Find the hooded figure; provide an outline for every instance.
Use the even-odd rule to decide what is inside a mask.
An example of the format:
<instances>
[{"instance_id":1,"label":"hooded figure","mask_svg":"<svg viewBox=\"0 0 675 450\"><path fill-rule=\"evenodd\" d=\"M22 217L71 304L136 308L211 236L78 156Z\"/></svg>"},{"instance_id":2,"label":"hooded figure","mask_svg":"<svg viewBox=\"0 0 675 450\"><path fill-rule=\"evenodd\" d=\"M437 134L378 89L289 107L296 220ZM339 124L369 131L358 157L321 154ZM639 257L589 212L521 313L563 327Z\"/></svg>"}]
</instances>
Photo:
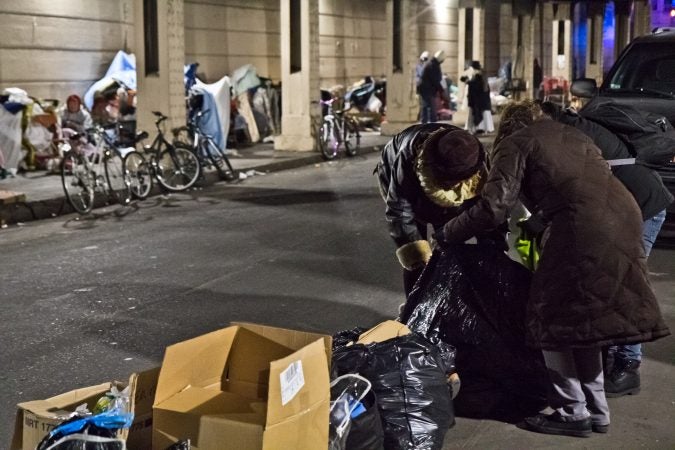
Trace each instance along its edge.
<instances>
[{"instance_id":1,"label":"hooded figure","mask_svg":"<svg viewBox=\"0 0 675 450\"><path fill-rule=\"evenodd\" d=\"M391 236L397 247L396 255L404 269L404 287L407 295L410 291L422 269L431 256L431 247L427 238L427 224L438 230L449 220L456 216L465 203L475 198L485 178L485 153L481 144L476 138L460 128L451 125L432 123L412 126L398 134L386 144L376 170L382 195L386 203L385 214Z\"/></svg>"},{"instance_id":2,"label":"hooded figure","mask_svg":"<svg viewBox=\"0 0 675 450\"><path fill-rule=\"evenodd\" d=\"M607 432L610 419L604 390L601 347L614 344L630 344L655 340L669 334L649 282L642 239L642 218L639 208L629 192L612 173L594 142L580 131L541 116L541 109L532 101L509 105L503 112L489 173L479 200L445 225L437 237L440 242L463 242L482 230L489 229L504 220L519 198L529 210L541 214L546 224L538 268L534 273L525 317L530 345L542 350L551 380L549 403L555 413L526 418L526 425L534 431L575 436L588 436L593 432Z\"/></svg>"},{"instance_id":3,"label":"hooded figure","mask_svg":"<svg viewBox=\"0 0 675 450\"><path fill-rule=\"evenodd\" d=\"M92 127L92 119L90 114L84 107L82 101L78 95L73 94L68 97L64 108L60 116L62 128L69 128L81 133L87 129Z\"/></svg>"}]
</instances>

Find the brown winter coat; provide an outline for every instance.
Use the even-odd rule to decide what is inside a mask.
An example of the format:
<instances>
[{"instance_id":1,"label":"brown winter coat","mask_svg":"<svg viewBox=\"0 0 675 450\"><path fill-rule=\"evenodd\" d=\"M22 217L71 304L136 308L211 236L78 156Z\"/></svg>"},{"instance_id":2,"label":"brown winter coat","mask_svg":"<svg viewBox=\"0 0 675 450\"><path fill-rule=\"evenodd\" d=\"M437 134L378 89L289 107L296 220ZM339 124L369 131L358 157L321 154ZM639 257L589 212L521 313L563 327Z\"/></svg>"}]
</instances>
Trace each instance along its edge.
<instances>
[{"instance_id":1,"label":"brown winter coat","mask_svg":"<svg viewBox=\"0 0 675 450\"><path fill-rule=\"evenodd\" d=\"M542 119L504 139L494 150L491 169L480 201L445 226L443 235L447 241L462 242L481 230L491 228L502 222L519 197L530 211L542 211L550 226L538 268L534 274L526 318L531 344L544 349L557 349L568 346L577 347L644 342L667 336L669 332L662 319L657 301L649 283L642 241L642 220L640 210L629 192L612 174L596 146L580 131L547 119Z\"/></svg>"}]
</instances>

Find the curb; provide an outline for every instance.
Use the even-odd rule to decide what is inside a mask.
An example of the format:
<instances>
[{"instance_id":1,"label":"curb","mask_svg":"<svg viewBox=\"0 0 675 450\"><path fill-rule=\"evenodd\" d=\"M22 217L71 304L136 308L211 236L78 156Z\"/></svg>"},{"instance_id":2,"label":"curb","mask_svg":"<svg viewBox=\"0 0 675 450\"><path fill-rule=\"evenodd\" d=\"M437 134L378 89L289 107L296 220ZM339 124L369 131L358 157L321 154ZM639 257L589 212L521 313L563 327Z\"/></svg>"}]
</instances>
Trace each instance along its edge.
<instances>
[{"instance_id":1,"label":"curb","mask_svg":"<svg viewBox=\"0 0 675 450\"><path fill-rule=\"evenodd\" d=\"M14 224L47 219L69 214L76 213L63 194L51 199L34 201L26 200L0 205L0 225L4 227ZM327 162L321 155L316 152L312 152L306 156L265 164L259 166L236 169L238 173L252 170L268 173L298 168L309 165ZM197 181L198 186L207 187L222 181L215 170L203 173L203 179ZM94 209L114 204L101 195L95 195ZM373 153L381 150L382 146L375 145L360 148L357 155ZM156 185L148 198L164 193Z\"/></svg>"}]
</instances>

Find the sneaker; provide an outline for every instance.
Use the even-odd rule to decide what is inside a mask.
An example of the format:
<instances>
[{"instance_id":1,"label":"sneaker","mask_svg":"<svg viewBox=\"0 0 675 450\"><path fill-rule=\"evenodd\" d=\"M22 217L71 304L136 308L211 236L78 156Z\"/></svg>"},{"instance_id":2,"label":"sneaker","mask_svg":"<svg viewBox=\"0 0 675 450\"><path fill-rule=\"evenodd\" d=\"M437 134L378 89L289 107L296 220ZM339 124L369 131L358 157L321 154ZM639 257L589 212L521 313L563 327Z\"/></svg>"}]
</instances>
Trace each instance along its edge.
<instances>
[{"instance_id":1,"label":"sneaker","mask_svg":"<svg viewBox=\"0 0 675 450\"><path fill-rule=\"evenodd\" d=\"M592 433L592 422L590 418L574 421L564 421L558 412L549 415L541 414L531 417L526 418L524 421L526 426L529 430L545 434L560 435L578 437L590 437Z\"/></svg>"},{"instance_id":2,"label":"sneaker","mask_svg":"<svg viewBox=\"0 0 675 450\"><path fill-rule=\"evenodd\" d=\"M601 434L607 433L609 428L609 424L600 424L592 423L592 432L599 433L603 433Z\"/></svg>"},{"instance_id":3,"label":"sneaker","mask_svg":"<svg viewBox=\"0 0 675 450\"><path fill-rule=\"evenodd\" d=\"M617 359L611 372L605 377L604 384L604 388L607 398L614 398L626 395L637 395L640 391L640 376L639 372L640 362L632 359L624 360Z\"/></svg>"}]
</instances>

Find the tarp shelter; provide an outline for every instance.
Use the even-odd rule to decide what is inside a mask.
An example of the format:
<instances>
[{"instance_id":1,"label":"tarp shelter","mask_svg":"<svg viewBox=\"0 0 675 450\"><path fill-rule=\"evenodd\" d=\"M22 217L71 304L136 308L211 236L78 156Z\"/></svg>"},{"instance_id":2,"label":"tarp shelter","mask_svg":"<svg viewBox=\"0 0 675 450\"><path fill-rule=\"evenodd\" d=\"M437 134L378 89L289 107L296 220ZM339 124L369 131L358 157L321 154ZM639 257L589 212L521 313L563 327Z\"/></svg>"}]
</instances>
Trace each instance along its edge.
<instances>
[{"instance_id":1,"label":"tarp shelter","mask_svg":"<svg viewBox=\"0 0 675 450\"><path fill-rule=\"evenodd\" d=\"M116 82L129 89L137 90L136 64L135 55L126 53L120 50L116 55L110 65L104 77L92 85L87 91L84 96L84 104L90 110L92 109L96 92L102 90Z\"/></svg>"},{"instance_id":2,"label":"tarp shelter","mask_svg":"<svg viewBox=\"0 0 675 450\"><path fill-rule=\"evenodd\" d=\"M226 146L230 123L230 78L226 76L212 84L206 84L197 79L191 90L192 95L197 94L202 94L204 98L201 109L204 113L200 121L200 128L203 133L212 137L215 143L220 149L224 150ZM196 113L195 110L190 113Z\"/></svg>"},{"instance_id":3,"label":"tarp shelter","mask_svg":"<svg viewBox=\"0 0 675 450\"><path fill-rule=\"evenodd\" d=\"M0 107L0 151L3 155L3 167L11 173L16 174L18 166L24 156L22 149L22 140L23 136L22 127L22 119L25 112L26 106L34 102L23 89L13 87L4 89L2 93L3 99L2 107Z\"/></svg>"}]
</instances>

